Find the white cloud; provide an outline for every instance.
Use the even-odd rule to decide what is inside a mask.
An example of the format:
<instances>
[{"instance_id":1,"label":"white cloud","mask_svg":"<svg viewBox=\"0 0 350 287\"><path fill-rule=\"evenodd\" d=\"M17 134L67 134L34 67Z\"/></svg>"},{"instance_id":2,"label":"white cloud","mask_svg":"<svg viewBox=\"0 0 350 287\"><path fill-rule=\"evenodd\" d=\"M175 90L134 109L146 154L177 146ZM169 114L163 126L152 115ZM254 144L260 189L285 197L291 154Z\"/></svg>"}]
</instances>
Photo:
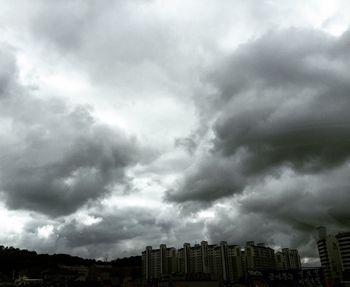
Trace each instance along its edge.
<instances>
[{"instance_id":1,"label":"white cloud","mask_svg":"<svg viewBox=\"0 0 350 287\"><path fill-rule=\"evenodd\" d=\"M38 227L37 230L37 234L39 238L43 239L47 239L51 236L53 235L54 231L54 226L52 225L44 225L46 226Z\"/></svg>"}]
</instances>

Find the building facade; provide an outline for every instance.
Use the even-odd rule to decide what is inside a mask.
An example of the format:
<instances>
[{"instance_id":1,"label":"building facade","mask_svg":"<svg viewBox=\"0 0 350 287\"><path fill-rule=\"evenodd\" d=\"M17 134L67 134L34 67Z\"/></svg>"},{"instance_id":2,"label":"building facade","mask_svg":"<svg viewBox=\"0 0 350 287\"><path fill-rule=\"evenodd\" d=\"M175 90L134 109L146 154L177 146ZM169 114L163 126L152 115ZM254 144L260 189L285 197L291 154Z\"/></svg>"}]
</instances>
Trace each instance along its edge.
<instances>
[{"instance_id":1,"label":"building facade","mask_svg":"<svg viewBox=\"0 0 350 287\"><path fill-rule=\"evenodd\" d=\"M321 265L324 271L325 276L328 281L342 281L342 265L340 251L338 242L337 238L333 235L328 235L325 227L318 227L318 238L317 245L321 263Z\"/></svg>"},{"instance_id":2,"label":"building facade","mask_svg":"<svg viewBox=\"0 0 350 287\"><path fill-rule=\"evenodd\" d=\"M350 232L344 232L342 233L337 233L336 237L338 244L341 260L342 264L343 280L350 281Z\"/></svg>"},{"instance_id":3,"label":"building facade","mask_svg":"<svg viewBox=\"0 0 350 287\"><path fill-rule=\"evenodd\" d=\"M246 270L263 271L274 270L275 268L275 254L273 249L269 247L266 247L264 243L259 243L255 245L254 241L249 241L246 243L245 252Z\"/></svg>"},{"instance_id":4,"label":"building facade","mask_svg":"<svg viewBox=\"0 0 350 287\"><path fill-rule=\"evenodd\" d=\"M262 243L255 245L253 241L247 242L244 251L240 246L228 244L226 241L222 241L218 244L210 244L206 241L203 241L199 244L192 245L186 242L181 249L169 248L164 244L161 244L159 249L153 249L149 245L142 253L143 276L146 281L159 280L166 278L177 276L184 276L184 278L205 278L225 282L237 282L245 277L247 271L263 271L276 270L274 249L266 246ZM283 262L283 270L296 270L301 267L300 260L297 250L285 248L280 251Z\"/></svg>"},{"instance_id":5,"label":"building facade","mask_svg":"<svg viewBox=\"0 0 350 287\"><path fill-rule=\"evenodd\" d=\"M154 249L153 250L151 246L147 246L145 251L142 252L142 268L143 276L147 281L149 280L161 278L161 277L178 271L177 266L177 253L175 248L167 248L165 244L161 244L159 249Z\"/></svg>"},{"instance_id":6,"label":"building facade","mask_svg":"<svg viewBox=\"0 0 350 287\"><path fill-rule=\"evenodd\" d=\"M301 269L301 262L300 257L297 250L296 249L282 248L283 249L275 253L275 262L276 270L286 271L299 270Z\"/></svg>"}]
</instances>

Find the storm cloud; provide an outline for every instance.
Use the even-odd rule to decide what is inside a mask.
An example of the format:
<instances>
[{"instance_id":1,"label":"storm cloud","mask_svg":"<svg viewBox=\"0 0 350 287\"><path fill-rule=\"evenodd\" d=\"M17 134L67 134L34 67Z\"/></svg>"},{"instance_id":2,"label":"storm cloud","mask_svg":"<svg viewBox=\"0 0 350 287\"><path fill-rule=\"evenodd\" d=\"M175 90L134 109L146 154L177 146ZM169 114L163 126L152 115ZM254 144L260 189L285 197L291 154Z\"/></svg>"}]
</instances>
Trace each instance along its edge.
<instances>
[{"instance_id":1,"label":"storm cloud","mask_svg":"<svg viewBox=\"0 0 350 287\"><path fill-rule=\"evenodd\" d=\"M12 56L12 63L2 67L1 74L0 123L2 130L0 174L1 192L9 208L34 210L53 216L57 216L71 213L90 200L94 200L105 195L112 190L115 184L122 184L125 177L125 168L136 163L140 160L139 149L136 139L128 136L124 132L97 122L88 107L81 106L71 107L59 99L50 97L42 98L35 96L35 91L24 91L24 87L15 82L17 75L14 60ZM11 54L7 53L0 61L11 62Z\"/></svg>"},{"instance_id":2,"label":"storm cloud","mask_svg":"<svg viewBox=\"0 0 350 287\"><path fill-rule=\"evenodd\" d=\"M208 152L207 158L186 176L179 190L179 197L169 192L169 199L187 200L211 200L242 191L248 183L271 174L278 176L280 168L288 167L299 173L317 173L330 170L346 163L349 157L350 131L350 117L348 112L350 87L348 66L349 62L349 53L342 48L349 38L349 33L345 33L341 38L337 39L316 31L292 29L265 35L256 41L243 45L207 78L212 84L217 96L213 102L213 111L217 113L217 117L212 127L213 134L212 147ZM244 184L241 177L252 180ZM215 186L211 186L214 181L219 183ZM192 185L197 187L193 193ZM224 188L227 184L232 188Z\"/></svg>"},{"instance_id":3,"label":"storm cloud","mask_svg":"<svg viewBox=\"0 0 350 287\"><path fill-rule=\"evenodd\" d=\"M147 245L158 246L161 242L178 247L184 242L207 240L214 243L223 240L242 245L247 240L264 241L275 248L290 247L298 248L305 262L318 263L314 234L316 225L327 225L329 230L336 232L348 228L350 215L346 204L349 200L350 126L349 105L350 83L350 33L348 29L350 18L348 1L260 1L214 1L200 0L178 1L33 1L29 3L15 0L0 3L0 31L2 35L0 59L0 212L1 244L33 249L43 252L63 252L97 258L136 255Z\"/></svg>"},{"instance_id":4,"label":"storm cloud","mask_svg":"<svg viewBox=\"0 0 350 287\"><path fill-rule=\"evenodd\" d=\"M315 242L315 226L326 225L335 232L347 229L350 223L350 213L346 205L349 200L350 117L348 110L350 103L350 89L349 52L343 47L349 40L349 31L337 38L313 30L291 29L269 33L254 41L243 45L232 55L223 59L205 79L211 83L215 96L211 95L211 113L214 118L210 131L212 135L211 144L204 156L189 168L178 183L178 188L167 191L165 198L189 209L204 210L211 205L216 218L207 220L206 228L208 235L213 241L228 240L242 244L249 238L268 242L272 247L284 245L299 248L304 257L317 258Z\"/></svg>"}]
</instances>

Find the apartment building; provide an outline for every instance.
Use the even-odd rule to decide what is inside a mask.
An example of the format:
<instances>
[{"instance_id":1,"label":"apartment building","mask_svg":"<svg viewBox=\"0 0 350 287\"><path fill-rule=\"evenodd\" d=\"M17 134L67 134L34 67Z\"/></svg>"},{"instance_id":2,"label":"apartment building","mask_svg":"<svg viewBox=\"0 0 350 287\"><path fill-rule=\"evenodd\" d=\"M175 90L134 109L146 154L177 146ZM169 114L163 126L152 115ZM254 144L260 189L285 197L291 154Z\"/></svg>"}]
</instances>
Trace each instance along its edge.
<instances>
[{"instance_id":1,"label":"apartment building","mask_svg":"<svg viewBox=\"0 0 350 287\"><path fill-rule=\"evenodd\" d=\"M275 254L273 249L269 247L266 247L264 243L259 243L255 245L254 241L249 241L246 243L245 252L245 258L246 266L247 270L254 270L263 271L274 270L275 268Z\"/></svg>"},{"instance_id":2,"label":"apartment building","mask_svg":"<svg viewBox=\"0 0 350 287\"><path fill-rule=\"evenodd\" d=\"M154 249L153 250L151 246L147 246L145 251L142 252L142 268L143 276L146 280L150 280L160 278L165 275L173 273L178 271L177 264L177 253L175 248L167 248L165 244L161 244L159 249Z\"/></svg>"},{"instance_id":3,"label":"apartment building","mask_svg":"<svg viewBox=\"0 0 350 287\"><path fill-rule=\"evenodd\" d=\"M169 248L162 243L158 249L153 249L149 246L142 252L143 272L145 280L160 279L173 274L182 274L189 277L198 276L202 276L224 282L236 282L245 275L246 270L255 270L266 271L275 269L275 257L274 250L261 243L255 245L253 241L248 242L244 251L240 246L228 244L226 241L222 241L218 244L210 244L206 241L203 241L199 244L194 244L192 247L190 243L185 243L181 249ZM290 269L294 269L294 266L300 266L300 259L296 250L285 248L281 252L284 257L288 259L285 264Z\"/></svg>"},{"instance_id":4,"label":"apartment building","mask_svg":"<svg viewBox=\"0 0 350 287\"><path fill-rule=\"evenodd\" d=\"M335 236L337 240L341 259L342 265L342 279L345 280L350 281L350 232L341 232L343 233L339 233Z\"/></svg>"},{"instance_id":5,"label":"apartment building","mask_svg":"<svg viewBox=\"0 0 350 287\"><path fill-rule=\"evenodd\" d=\"M321 265L324 271L325 276L328 281L338 281L342 280L342 263L339 246L337 238L333 235L329 234L328 235L325 227L321 226L322 227L318 227L318 237L317 245L321 263Z\"/></svg>"},{"instance_id":6,"label":"apartment building","mask_svg":"<svg viewBox=\"0 0 350 287\"><path fill-rule=\"evenodd\" d=\"M283 249L275 253L275 260L276 270L286 271L293 270L300 270L301 268L301 262L300 257L297 250L296 249L282 248Z\"/></svg>"}]
</instances>

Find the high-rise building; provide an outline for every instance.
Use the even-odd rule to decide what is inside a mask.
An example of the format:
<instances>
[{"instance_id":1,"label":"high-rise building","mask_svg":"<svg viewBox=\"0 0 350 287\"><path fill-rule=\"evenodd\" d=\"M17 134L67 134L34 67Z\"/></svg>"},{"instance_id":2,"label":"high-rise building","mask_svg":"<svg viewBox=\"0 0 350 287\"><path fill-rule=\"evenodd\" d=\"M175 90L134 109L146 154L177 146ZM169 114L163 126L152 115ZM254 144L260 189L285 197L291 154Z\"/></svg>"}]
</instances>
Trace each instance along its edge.
<instances>
[{"instance_id":1,"label":"high-rise building","mask_svg":"<svg viewBox=\"0 0 350 287\"><path fill-rule=\"evenodd\" d=\"M188 262L187 264L186 260L188 258L185 253L185 247L178 249L177 254L177 269L181 274L185 274L189 273L187 271Z\"/></svg>"},{"instance_id":2,"label":"high-rise building","mask_svg":"<svg viewBox=\"0 0 350 287\"><path fill-rule=\"evenodd\" d=\"M343 274L343 279L349 281L350 281L350 232L341 232L343 233L338 233L336 236L338 243L341 258Z\"/></svg>"},{"instance_id":3,"label":"high-rise building","mask_svg":"<svg viewBox=\"0 0 350 287\"><path fill-rule=\"evenodd\" d=\"M159 249L154 249L153 250L151 246L147 246L145 251L142 252L143 274L145 279L148 280L159 278L166 275L171 274L177 271L176 248L167 248L165 244L161 244Z\"/></svg>"},{"instance_id":4,"label":"high-rise building","mask_svg":"<svg viewBox=\"0 0 350 287\"><path fill-rule=\"evenodd\" d=\"M228 245L227 254L228 260L227 258L228 272L228 280L233 282L237 282L240 278L244 276L243 263L243 259L242 252L240 247L236 245Z\"/></svg>"},{"instance_id":5,"label":"high-rise building","mask_svg":"<svg viewBox=\"0 0 350 287\"><path fill-rule=\"evenodd\" d=\"M318 234L319 238L317 242L317 245L319 253L322 268L323 268L325 276L328 281L340 281L342 278L342 268L341 257L337 238L333 235L328 235L325 227L318 227Z\"/></svg>"},{"instance_id":6,"label":"high-rise building","mask_svg":"<svg viewBox=\"0 0 350 287\"><path fill-rule=\"evenodd\" d=\"M196 244L192 246L188 243L184 244L183 248L179 249L177 257L178 259L178 271L184 274L203 273L209 273L208 266L209 262L208 253L208 244L206 241L202 241L201 244Z\"/></svg>"},{"instance_id":7,"label":"high-rise building","mask_svg":"<svg viewBox=\"0 0 350 287\"><path fill-rule=\"evenodd\" d=\"M275 253L275 259L276 269L279 270L300 270L301 268L301 262L300 257L297 250L296 249L282 248L282 250Z\"/></svg>"},{"instance_id":8,"label":"high-rise building","mask_svg":"<svg viewBox=\"0 0 350 287\"><path fill-rule=\"evenodd\" d=\"M203 267L202 249L200 244L195 244L191 249L191 255L190 259L191 265L190 271L191 269L191 273L202 273L204 268Z\"/></svg>"},{"instance_id":9,"label":"high-rise building","mask_svg":"<svg viewBox=\"0 0 350 287\"><path fill-rule=\"evenodd\" d=\"M212 275L217 273L216 260L216 254L217 252L215 251L216 245L212 244L208 244L207 247L207 253L206 251L207 258L206 263L207 261L207 273L211 274L214 278L214 275Z\"/></svg>"},{"instance_id":10,"label":"high-rise building","mask_svg":"<svg viewBox=\"0 0 350 287\"><path fill-rule=\"evenodd\" d=\"M282 251L277 251L275 254L275 264L276 270L287 270L287 264L283 255Z\"/></svg>"},{"instance_id":11,"label":"high-rise building","mask_svg":"<svg viewBox=\"0 0 350 287\"><path fill-rule=\"evenodd\" d=\"M259 243L255 246L254 241L249 241L246 243L245 252L245 256L246 266L247 270L257 270L259 271L274 270L275 266L275 256L274 251L271 247L266 247L264 243Z\"/></svg>"},{"instance_id":12,"label":"high-rise building","mask_svg":"<svg viewBox=\"0 0 350 287\"><path fill-rule=\"evenodd\" d=\"M158 249L159 250L152 249L152 247L151 246L147 246L145 251L142 252L142 259L143 273L145 280L149 280L160 277L160 250Z\"/></svg>"},{"instance_id":13,"label":"high-rise building","mask_svg":"<svg viewBox=\"0 0 350 287\"><path fill-rule=\"evenodd\" d=\"M191 268L191 257L192 257L190 244L185 242L183 250L184 254L184 273L186 274L191 273L190 266Z\"/></svg>"},{"instance_id":14,"label":"high-rise building","mask_svg":"<svg viewBox=\"0 0 350 287\"><path fill-rule=\"evenodd\" d=\"M221 241L220 244L210 244L206 241L203 241L199 244L192 245L185 243L181 249L169 248L164 244L161 244L159 249L153 249L149 245L142 253L143 273L145 281L151 281L155 279L165 279L172 275L177 276L181 275L185 278L207 278L220 281L223 285L237 282L244 277L247 271L271 271L275 269L275 257L274 250L261 243L255 245L253 241L247 243L244 251L238 245L230 245L225 241ZM279 252L284 263L282 270L295 270L300 268L300 259L297 250L285 248Z\"/></svg>"}]
</instances>

